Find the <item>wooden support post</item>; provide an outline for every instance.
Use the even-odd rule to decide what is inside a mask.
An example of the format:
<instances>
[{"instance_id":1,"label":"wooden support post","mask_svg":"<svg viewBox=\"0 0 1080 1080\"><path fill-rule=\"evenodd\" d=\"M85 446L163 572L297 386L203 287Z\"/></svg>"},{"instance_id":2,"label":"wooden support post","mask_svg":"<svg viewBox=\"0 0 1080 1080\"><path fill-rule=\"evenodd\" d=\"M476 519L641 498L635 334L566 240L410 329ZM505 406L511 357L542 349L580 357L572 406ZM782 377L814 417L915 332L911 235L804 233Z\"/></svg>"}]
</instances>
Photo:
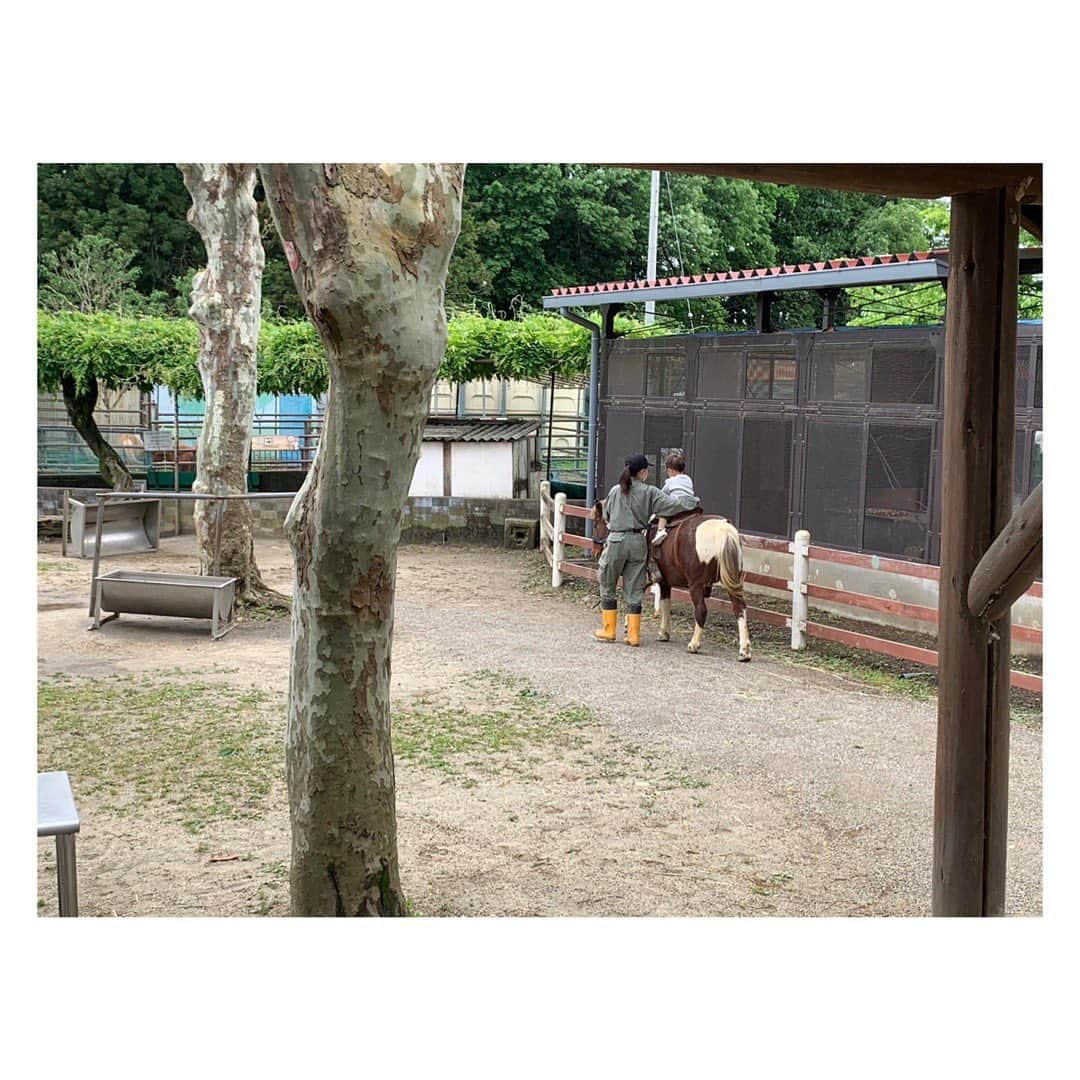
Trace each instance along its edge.
<instances>
[{"instance_id":1,"label":"wooden support post","mask_svg":"<svg viewBox=\"0 0 1080 1080\"><path fill-rule=\"evenodd\" d=\"M771 313L773 294L769 292L757 293L756 302L756 332L761 333L769 333L773 330Z\"/></svg>"},{"instance_id":2,"label":"wooden support post","mask_svg":"<svg viewBox=\"0 0 1080 1080\"><path fill-rule=\"evenodd\" d=\"M822 319L822 331L831 331L835 329L835 322L840 293L840 289L827 289L822 291L823 308Z\"/></svg>"},{"instance_id":3,"label":"wooden support post","mask_svg":"<svg viewBox=\"0 0 1080 1080\"><path fill-rule=\"evenodd\" d=\"M949 495L943 502L940 587L938 724L935 791L932 908L934 915L996 915L1004 912L1008 785L1010 628L1008 615L993 624L975 617L967 606L968 585L973 571L1011 515L1014 432L1014 392L1017 301L1019 205L1012 190L997 189L953 196L951 208L951 242L945 350L943 489Z\"/></svg>"},{"instance_id":4,"label":"wooden support post","mask_svg":"<svg viewBox=\"0 0 1080 1080\"><path fill-rule=\"evenodd\" d=\"M1025 593L1042 569L1042 487L1041 482L1013 515L1005 529L999 534L974 571L968 589L968 608L975 616L992 621L1009 615L1013 604Z\"/></svg>"}]
</instances>

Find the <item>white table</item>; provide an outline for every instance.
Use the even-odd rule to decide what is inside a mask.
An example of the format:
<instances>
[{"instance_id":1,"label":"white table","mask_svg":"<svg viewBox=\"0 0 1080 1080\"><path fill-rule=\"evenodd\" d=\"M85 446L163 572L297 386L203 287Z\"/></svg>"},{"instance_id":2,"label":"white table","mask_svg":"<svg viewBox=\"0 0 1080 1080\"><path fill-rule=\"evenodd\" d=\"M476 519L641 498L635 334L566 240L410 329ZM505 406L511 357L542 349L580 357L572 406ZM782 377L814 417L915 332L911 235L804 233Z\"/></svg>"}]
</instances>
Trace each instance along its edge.
<instances>
[{"instance_id":1,"label":"white table","mask_svg":"<svg viewBox=\"0 0 1080 1080\"><path fill-rule=\"evenodd\" d=\"M56 843L59 905L59 916L64 917L76 917L78 913L75 836L81 827L67 772L38 773L37 836L55 836Z\"/></svg>"}]
</instances>

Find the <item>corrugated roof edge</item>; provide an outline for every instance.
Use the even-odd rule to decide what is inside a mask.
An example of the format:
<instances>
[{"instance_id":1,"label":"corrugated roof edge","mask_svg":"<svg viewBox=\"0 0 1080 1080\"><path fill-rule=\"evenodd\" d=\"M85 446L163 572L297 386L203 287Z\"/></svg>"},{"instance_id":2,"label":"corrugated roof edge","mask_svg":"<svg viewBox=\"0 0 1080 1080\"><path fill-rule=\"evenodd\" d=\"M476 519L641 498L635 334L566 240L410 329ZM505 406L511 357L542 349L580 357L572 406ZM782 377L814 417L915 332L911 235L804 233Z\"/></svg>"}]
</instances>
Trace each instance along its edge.
<instances>
[{"instance_id":1,"label":"corrugated roof edge","mask_svg":"<svg viewBox=\"0 0 1080 1080\"><path fill-rule=\"evenodd\" d=\"M539 429L539 420L520 421L498 420L487 421L481 420L456 421L450 418L431 418L425 426L422 441L478 442L498 442L513 441L533 435Z\"/></svg>"}]
</instances>

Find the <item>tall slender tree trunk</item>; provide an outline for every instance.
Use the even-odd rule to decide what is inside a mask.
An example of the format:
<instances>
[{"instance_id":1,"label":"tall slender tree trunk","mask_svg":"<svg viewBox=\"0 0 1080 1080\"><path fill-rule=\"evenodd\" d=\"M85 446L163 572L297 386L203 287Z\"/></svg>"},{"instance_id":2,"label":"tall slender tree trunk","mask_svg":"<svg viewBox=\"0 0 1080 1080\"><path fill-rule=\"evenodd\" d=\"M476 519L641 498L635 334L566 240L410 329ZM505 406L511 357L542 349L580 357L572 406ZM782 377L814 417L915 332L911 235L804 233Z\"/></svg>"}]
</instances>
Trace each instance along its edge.
<instances>
[{"instance_id":1,"label":"tall slender tree trunk","mask_svg":"<svg viewBox=\"0 0 1080 1080\"><path fill-rule=\"evenodd\" d=\"M294 915L399 915L405 912L398 866L389 694L396 560L402 514L418 453L432 387L447 341L443 293L448 262L459 228L464 166L447 164L355 165L261 165L262 182L302 300L323 341L330 371L324 430L313 466L286 522L296 564L286 756L292 830L291 895Z\"/></svg>"},{"instance_id":2,"label":"tall slender tree trunk","mask_svg":"<svg viewBox=\"0 0 1080 1080\"><path fill-rule=\"evenodd\" d=\"M116 451L100 432L93 415L97 404L99 391L96 380L91 380L89 386L83 390L79 389L74 378L64 374L61 378L62 394L66 409L73 426L97 458L103 479L114 490L130 491L133 486L131 474Z\"/></svg>"},{"instance_id":3,"label":"tall slender tree trunk","mask_svg":"<svg viewBox=\"0 0 1080 1080\"><path fill-rule=\"evenodd\" d=\"M222 494L244 494L247 489L247 470L257 386L257 353L264 258L254 194L256 167L252 164L183 164L179 166L193 203L187 218L203 238L208 266L194 277L190 315L200 328L199 368L204 390L205 417L197 448L195 491ZM243 602L265 602L273 594L263 585L254 556L251 505L241 499L224 502L220 540L220 573L238 578L238 593ZM216 545L218 503L197 501L194 514L201 573L213 573Z\"/></svg>"}]
</instances>

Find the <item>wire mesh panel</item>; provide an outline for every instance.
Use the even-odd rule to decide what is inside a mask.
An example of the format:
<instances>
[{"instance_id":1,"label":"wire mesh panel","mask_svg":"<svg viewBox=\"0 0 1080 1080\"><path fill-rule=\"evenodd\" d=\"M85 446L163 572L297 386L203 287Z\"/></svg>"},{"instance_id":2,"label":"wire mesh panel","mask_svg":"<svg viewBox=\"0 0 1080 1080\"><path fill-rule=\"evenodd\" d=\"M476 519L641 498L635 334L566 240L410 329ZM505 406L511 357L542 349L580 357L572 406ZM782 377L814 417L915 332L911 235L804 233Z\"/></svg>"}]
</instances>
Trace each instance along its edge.
<instances>
[{"instance_id":1,"label":"wire mesh panel","mask_svg":"<svg viewBox=\"0 0 1080 1080\"><path fill-rule=\"evenodd\" d=\"M813 542L857 550L861 537L860 504L863 470L863 425L859 423L839 423L808 421L807 438L803 524L810 532Z\"/></svg>"},{"instance_id":2,"label":"wire mesh panel","mask_svg":"<svg viewBox=\"0 0 1080 1080\"><path fill-rule=\"evenodd\" d=\"M639 350L623 347L618 342L612 347L607 359L607 391L609 395L617 397L642 397L644 384L645 355Z\"/></svg>"},{"instance_id":3,"label":"wire mesh panel","mask_svg":"<svg viewBox=\"0 0 1080 1080\"><path fill-rule=\"evenodd\" d=\"M869 343L850 344L817 340L812 345L812 379L811 398L816 401L861 402L866 401L866 374L870 353Z\"/></svg>"},{"instance_id":4,"label":"wire mesh panel","mask_svg":"<svg viewBox=\"0 0 1080 1080\"><path fill-rule=\"evenodd\" d=\"M646 357L646 397L668 397L676 399L685 399L687 390L687 360L684 348L677 351L649 352Z\"/></svg>"},{"instance_id":5,"label":"wire mesh panel","mask_svg":"<svg viewBox=\"0 0 1080 1080\"><path fill-rule=\"evenodd\" d=\"M866 549L917 560L926 560L928 535L931 432L929 425L892 425L870 423L866 472L866 497L863 544Z\"/></svg>"},{"instance_id":6,"label":"wire mesh panel","mask_svg":"<svg viewBox=\"0 0 1080 1080\"><path fill-rule=\"evenodd\" d=\"M737 505L740 422L738 415L699 415L695 429L694 452L691 470L695 492L700 499L706 513L722 515L732 520L737 518Z\"/></svg>"},{"instance_id":7,"label":"wire mesh panel","mask_svg":"<svg viewBox=\"0 0 1080 1080\"><path fill-rule=\"evenodd\" d=\"M724 347L720 346L702 345L698 353L698 398L708 400L738 400L741 396L741 380L744 349L742 345Z\"/></svg>"},{"instance_id":8,"label":"wire mesh panel","mask_svg":"<svg viewBox=\"0 0 1080 1080\"><path fill-rule=\"evenodd\" d=\"M1018 428L1015 432L1014 457L1013 499L1013 509L1016 510L1028 493L1027 477L1025 468L1026 460L1026 445L1031 433Z\"/></svg>"},{"instance_id":9,"label":"wire mesh panel","mask_svg":"<svg viewBox=\"0 0 1080 1080\"><path fill-rule=\"evenodd\" d=\"M604 453L604 468L598 496L603 497L618 480L624 466L624 461L627 456L641 452L642 413L638 410L607 409L605 420Z\"/></svg>"},{"instance_id":10,"label":"wire mesh panel","mask_svg":"<svg viewBox=\"0 0 1080 1080\"><path fill-rule=\"evenodd\" d=\"M776 347L766 348L759 347L748 350L747 367L746 398L754 400L777 400L794 401L796 397L797 381L797 361L794 347Z\"/></svg>"},{"instance_id":11,"label":"wire mesh panel","mask_svg":"<svg viewBox=\"0 0 1080 1080\"><path fill-rule=\"evenodd\" d=\"M666 479L663 464L665 451L683 447L683 419L681 415L647 413L645 417L643 447L641 451L649 461L650 482L662 487Z\"/></svg>"},{"instance_id":12,"label":"wire mesh panel","mask_svg":"<svg viewBox=\"0 0 1080 1080\"><path fill-rule=\"evenodd\" d=\"M870 401L877 403L933 404L936 378L936 350L930 341L874 342L873 349Z\"/></svg>"},{"instance_id":13,"label":"wire mesh panel","mask_svg":"<svg viewBox=\"0 0 1080 1080\"><path fill-rule=\"evenodd\" d=\"M737 526L743 531L784 536L788 533L793 428L794 420L745 416L743 425L740 512Z\"/></svg>"},{"instance_id":14,"label":"wire mesh panel","mask_svg":"<svg viewBox=\"0 0 1080 1080\"><path fill-rule=\"evenodd\" d=\"M1041 342L1036 349L1035 376L1034 399L1034 407L1039 409L1043 408L1042 393L1043 374L1042 369L1042 354L1043 350Z\"/></svg>"},{"instance_id":15,"label":"wire mesh panel","mask_svg":"<svg viewBox=\"0 0 1080 1080\"><path fill-rule=\"evenodd\" d=\"M1019 340L1016 351L1016 371L1015 404L1016 408L1028 407L1030 384L1033 365L1033 350L1029 344Z\"/></svg>"}]
</instances>

